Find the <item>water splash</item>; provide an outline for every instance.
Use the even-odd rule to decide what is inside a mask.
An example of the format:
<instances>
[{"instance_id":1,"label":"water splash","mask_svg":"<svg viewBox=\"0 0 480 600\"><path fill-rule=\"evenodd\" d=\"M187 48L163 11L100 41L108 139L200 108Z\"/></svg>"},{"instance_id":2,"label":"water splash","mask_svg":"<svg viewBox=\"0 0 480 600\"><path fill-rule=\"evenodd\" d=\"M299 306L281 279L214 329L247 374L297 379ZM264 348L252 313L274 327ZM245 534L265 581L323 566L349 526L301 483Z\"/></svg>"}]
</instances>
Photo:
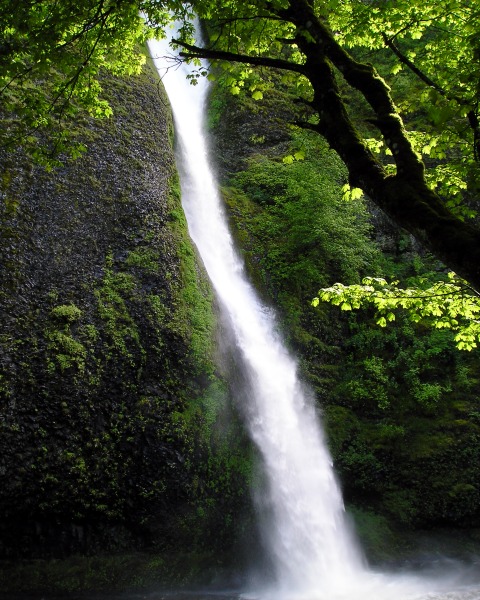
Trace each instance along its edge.
<instances>
[{"instance_id":1,"label":"water splash","mask_svg":"<svg viewBox=\"0 0 480 600\"><path fill-rule=\"evenodd\" d=\"M208 81L201 77L193 87L185 76L191 71L187 65L176 65L165 60L169 52L167 42L151 41L150 51L162 78L173 109L177 141L177 164L180 174L182 201L191 237L198 249L221 305L231 325L235 344L241 355L248 388L241 398L247 401L244 412L250 435L261 453L266 481L261 500L262 527L274 568L274 581L260 593L261 598L320 600L352 599L391 600L441 597L427 594L433 589L443 589L431 581L412 576L394 577L373 573L365 566L362 555L347 526L341 496L312 399L298 378L295 360L290 356L278 335L273 312L263 305L245 276L243 265L235 250L215 178L209 163L204 125L205 104L208 92ZM260 597L258 593L246 596Z\"/></svg>"}]
</instances>

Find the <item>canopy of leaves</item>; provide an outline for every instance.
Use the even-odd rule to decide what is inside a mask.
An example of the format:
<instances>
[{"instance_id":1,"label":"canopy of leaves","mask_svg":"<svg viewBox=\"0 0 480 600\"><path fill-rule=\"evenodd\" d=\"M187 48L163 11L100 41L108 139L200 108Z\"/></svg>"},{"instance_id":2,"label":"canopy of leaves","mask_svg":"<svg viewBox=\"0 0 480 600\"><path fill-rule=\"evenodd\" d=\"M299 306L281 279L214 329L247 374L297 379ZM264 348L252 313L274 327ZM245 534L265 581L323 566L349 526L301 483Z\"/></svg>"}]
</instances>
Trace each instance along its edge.
<instances>
[{"instance_id":1,"label":"canopy of leaves","mask_svg":"<svg viewBox=\"0 0 480 600\"><path fill-rule=\"evenodd\" d=\"M376 309L376 323L383 327L396 318L395 311L403 310L413 322L424 322L438 329L446 328L455 332L455 341L458 349L469 351L477 347L480 336L480 298L464 281L457 278L454 273L450 272L446 281L431 283L419 281L416 288L400 288L397 280L389 283L384 278L364 278L361 284L345 286L339 282L330 287L321 289L312 304L317 307L320 301L328 302L347 311L372 306Z\"/></svg>"},{"instance_id":2,"label":"canopy of leaves","mask_svg":"<svg viewBox=\"0 0 480 600\"><path fill-rule=\"evenodd\" d=\"M208 23L209 41L206 46L194 46L180 39L184 58L200 57L244 66L240 68L228 66L230 90L236 95L243 89L255 99L265 93L252 67L275 67L283 70L300 102L312 109L300 126L310 128L325 136L347 165L351 189L361 188L391 217L414 235L450 267L475 286L480 287L480 271L472 261L480 246L480 231L464 221L475 214L479 184L478 159L479 128L478 111L479 88L478 7L473 1L430 2L426 5L414 0L359 2L292 0L241 2L221 2L195 2L195 8ZM405 95L404 79L409 79L409 93ZM364 109L359 112L357 98Z\"/></svg>"},{"instance_id":3,"label":"canopy of leaves","mask_svg":"<svg viewBox=\"0 0 480 600\"><path fill-rule=\"evenodd\" d=\"M111 107L102 97L101 74L104 70L117 75L130 75L138 73L145 59L143 44L155 31L159 36L171 18L167 10L172 9L180 16L187 14L187 8L179 2L157 2L153 0L61 0L23 0L19 2L0 0L0 107L3 122L0 134L0 145L9 148L21 145L39 161L50 167L56 164L59 155L66 151L75 156L86 148L74 140L74 125L79 116L105 117L111 114Z\"/></svg>"},{"instance_id":4,"label":"canopy of leaves","mask_svg":"<svg viewBox=\"0 0 480 600\"><path fill-rule=\"evenodd\" d=\"M429 167L427 177L430 185L442 194L448 207L465 217L473 216L472 207L463 203L465 191L469 185L472 193L478 194L478 171L475 162L479 157L479 137L478 114L480 65L479 26L480 10L475 2L454 1L445 3L431 2L423 4L410 0L396 2L354 3L340 4L331 17L332 25L347 48L380 51L383 47L391 52L391 60L382 65L377 62L383 76L390 80L397 105L408 123L412 143ZM411 88L407 97L397 94L399 81L409 76L417 76L419 85L416 90Z\"/></svg>"},{"instance_id":5,"label":"canopy of leaves","mask_svg":"<svg viewBox=\"0 0 480 600\"><path fill-rule=\"evenodd\" d=\"M421 3L416 0L385 0L369 2L345 2L338 0L318 0L314 3L305 2L335 35L336 44L358 54L358 50L368 51L368 60L375 59L375 65L383 77L395 86L395 78L401 71L413 73L422 83L418 94L408 99L398 97L397 107L399 114L406 115L423 110L427 118L421 121L422 130L412 135L412 141L417 151L427 157L442 160L448 156L450 162L463 164L463 168L457 167L463 179L459 187L466 188L464 178L475 176L470 172L478 141L478 115L480 64L480 10L475 2L458 0ZM214 2L196 2L195 7L201 17L209 21L210 40L209 48L243 56L245 63L249 57L254 64L268 64L268 58L282 60L277 66L294 71L294 83L300 96L309 100L314 92L306 77L299 78L299 66L305 63L306 57L298 42L300 23L291 14L293 10L302 8L302 3L289 0L241 2L236 1ZM237 74L238 82L231 81L233 94L245 85L239 84L248 67L239 72L232 67L231 71ZM432 186L437 186L445 180L445 174L431 175ZM385 50L391 55L390 60L385 60ZM447 192L448 182L442 188ZM385 149L390 144L386 139Z\"/></svg>"}]
</instances>

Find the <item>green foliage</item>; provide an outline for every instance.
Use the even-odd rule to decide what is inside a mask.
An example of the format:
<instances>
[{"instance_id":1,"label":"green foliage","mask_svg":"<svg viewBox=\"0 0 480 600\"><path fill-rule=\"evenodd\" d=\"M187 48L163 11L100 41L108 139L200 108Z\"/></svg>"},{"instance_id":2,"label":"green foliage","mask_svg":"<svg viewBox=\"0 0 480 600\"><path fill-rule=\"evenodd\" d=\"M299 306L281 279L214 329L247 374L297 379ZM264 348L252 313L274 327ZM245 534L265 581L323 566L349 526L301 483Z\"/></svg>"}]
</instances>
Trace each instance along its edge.
<instances>
[{"instance_id":1,"label":"green foliage","mask_svg":"<svg viewBox=\"0 0 480 600\"><path fill-rule=\"evenodd\" d=\"M111 348L119 352L133 363L133 351L139 349L143 353L138 329L129 311L127 300L131 298L136 286L134 277L127 273L113 270L111 254L107 259L107 264L101 286L94 291L98 304L98 310L110 342Z\"/></svg>"},{"instance_id":2,"label":"green foliage","mask_svg":"<svg viewBox=\"0 0 480 600\"><path fill-rule=\"evenodd\" d=\"M251 159L246 170L235 175L230 182L233 187L229 196L232 209L240 208L241 200L235 190L239 190L259 207L244 213L240 227L244 241L246 232L255 240L252 252L259 257L265 274L264 281L272 296L276 297L281 289L286 287L306 294L313 278L319 277L325 280L330 272L349 281L358 280L358 274L367 271L375 260L375 252L368 241L369 227L363 205L354 203L346 205L340 200L339 183L344 178L344 172L339 162L322 141L307 133L294 136L291 156L297 158L291 161L271 161L259 155Z\"/></svg>"},{"instance_id":3,"label":"green foliage","mask_svg":"<svg viewBox=\"0 0 480 600\"><path fill-rule=\"evenodd\" d=\"M335 2L328 15L331 26L337 33L344 46L355 51L367 49L370 54L375 51L376 65L392 86L392 92L402 115L408 120L410 138L427 163L429 183L446 199L447 205L464 217L470 217L475 213L465 201L464 190L478 191L478 170L475 165L475 146L477 133L469 127L469 119L474 119L478 109L477 103L479 78L478 23L478 8L473 4L454 0L448 3L432 2L420 6L416 0L403 0L373 5L356 2ZM411 93L406 97L397 95L399 74L409 78ZM390 52L390 58L386 60L384 47ZM418 83L414 92L413 76Z\"/></svg>"},{"instance_id":4,"label":"green foliage","mask_svg":"<svg viewBox=\"0 0 480 600\"><path fill-rule=\"evenodd\" d=\"M311 303L317 307L320 301L329 302L345 311L371 306L376 309L376 323L382 327L396 318L395 311L402 309L414 323L426 323L438 329L446 328L455 332L455 341L458 349L470 351L475 348L480 337L480 299L466 283L450 272L447 281L442 281L432 284L427 280L417 279L417 287L405 288L398 287L398 281L388 282L382 278L363 278L362 283L347 286L337 282L332 287L320 289L318 296Z\"/></svg>"},{"instance_id":5,"label":"green foliage","mask_svg":"<svg viewBox=\"0 0 480 600\"><path fill-rule=\"evenodd\" d=\"M342 380L338 382L337 393L340 397L345 394L364 415L372 415L378 418L389 414L389 411L402 411L410 409L432 415L455 388L458 393L469 390L469 385L464 376L460 354L455 359L455 352L451 346L452 334L446 330L420 329L401 316L387 331L368 327L366 323L352 318L350 337L346 343L347 359Z\"/></svg>"},{"instance_id":6,"label":"green foliage","mask_svg":"<svg viewBox=\"0 0 480 600\"><path fill-rule=\"evenodd\" d=\"M47 350L49 355L54 357L48 359L47 370L52 373L57 367L62 372L73 367L78 373L83 374L85 367L85 362L87 354L87 350L84 344L76 338L72 330L72 325L81 318L82 312L78 307L73 304L56 306L51 310L52 324L46 328L44 333L47 341Z\"/></svg>"},{"instance_id":7,"label":"green foliage","mask_svg":"<svg viewBox=\"0 0 480 600\"><path fill-rule=\"evenodd\" d=\"M122 3L112 0L52 0L12 2L0 0L0 105L2 109L3 125L0 136L0 144L9 148L21 145L39 162L50 168L58 164L63 153L75 158L86 150L86 146L76 140L72 124L75 120L87 115L96 118L108 117L113 113L110 105L102 96L102 72L109 72L117 76L138 74L145 59L143 44L156 31L158 35L163 35L163 28L171 21L170 9L180 18L185 18L190 11L183 3L175 0L130 0ZM191 29L190 24L183 29L186 36Z\"/></svg>"},{"instance_id":8,"label":"green foliage","mask_svg":"<svg viewBox=\"0 0 480 600\"><path fill-rule=\"evenodd\" d=\"M362 374L358 379L350 381L347 386L348 392L354 401L361 404L368 403L372 398L380 408L384 409L389 405L390 399L389 395L391 383L386 366L382 358L377 356L373 356L364 359L360 366Z\"/></svg>"}]
</instances>

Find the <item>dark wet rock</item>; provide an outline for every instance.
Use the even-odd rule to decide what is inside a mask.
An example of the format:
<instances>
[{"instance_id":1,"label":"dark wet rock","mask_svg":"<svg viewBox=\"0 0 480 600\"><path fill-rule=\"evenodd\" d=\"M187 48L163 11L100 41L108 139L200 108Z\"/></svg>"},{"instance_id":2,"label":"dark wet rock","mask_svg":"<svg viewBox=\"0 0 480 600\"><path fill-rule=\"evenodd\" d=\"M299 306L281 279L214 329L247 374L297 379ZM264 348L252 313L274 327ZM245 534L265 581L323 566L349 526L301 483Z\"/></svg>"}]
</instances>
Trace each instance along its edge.
<instances>
[{"instance_id":1,"label":"dark wet rock","mask_svg":"<svg viewBox=\"0 0 480 600\"><path fill-rule=\"evenodd\" d=\"M19 151L0 155L0 315L0 558L65 556L75 552L91 553L153 546L185 548L192 542L190 528L207 526L206 464L211 453L211 432L206 431L201 406L216 378L212 361L213 315L210 289L189 241L180 205L172 145L172 126L167 102L155 74L147 70L139 77L127 81L107 79L103 84L117 116L103 121L78 123L78 135L88 147L86 155L49 173L30 164ZM209 467L212 478L216 467Z\"/></svg>"}]
</instances>

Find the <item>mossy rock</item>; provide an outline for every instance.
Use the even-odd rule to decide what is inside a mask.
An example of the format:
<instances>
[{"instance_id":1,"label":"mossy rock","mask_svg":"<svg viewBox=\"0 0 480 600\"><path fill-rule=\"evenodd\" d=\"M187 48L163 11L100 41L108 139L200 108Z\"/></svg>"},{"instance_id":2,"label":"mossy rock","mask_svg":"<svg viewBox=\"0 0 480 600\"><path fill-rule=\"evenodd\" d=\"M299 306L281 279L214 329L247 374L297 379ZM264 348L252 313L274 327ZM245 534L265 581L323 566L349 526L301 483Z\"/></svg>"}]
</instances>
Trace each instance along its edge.
<instances>
[{"instance_id":1,"label":"mossy rock","mask_svg":"<svg viewBox=\"0 0 480 600\"><path fill-rule=\"evenodd\" d=\"M172 145L172 119L161 83L149 63L141 75L127 80L105 77L101 85L114 110L113 119L78 122L75 134L89 148L84 155L49 173L30 163L20 152L1 155L0 228L7 241L0 249L1 264L0 307L5 317L0 334L0 508L0 557L64 557L76 552L91 554L151 548L196 552L195 543L201 544L201 532L216 531L217 549L231 546L238 524L222 518L220 504L227 511L243 510L249 502L244 473L230 469L228 478L232 491L223 495L209 486L224 475L221 463L233 456L251 455L238 423L227 445L215 425L229 403L229 392L214 362L215 320L212 291L189 237L181 206Z\"/></svg>"}]
</instances>

